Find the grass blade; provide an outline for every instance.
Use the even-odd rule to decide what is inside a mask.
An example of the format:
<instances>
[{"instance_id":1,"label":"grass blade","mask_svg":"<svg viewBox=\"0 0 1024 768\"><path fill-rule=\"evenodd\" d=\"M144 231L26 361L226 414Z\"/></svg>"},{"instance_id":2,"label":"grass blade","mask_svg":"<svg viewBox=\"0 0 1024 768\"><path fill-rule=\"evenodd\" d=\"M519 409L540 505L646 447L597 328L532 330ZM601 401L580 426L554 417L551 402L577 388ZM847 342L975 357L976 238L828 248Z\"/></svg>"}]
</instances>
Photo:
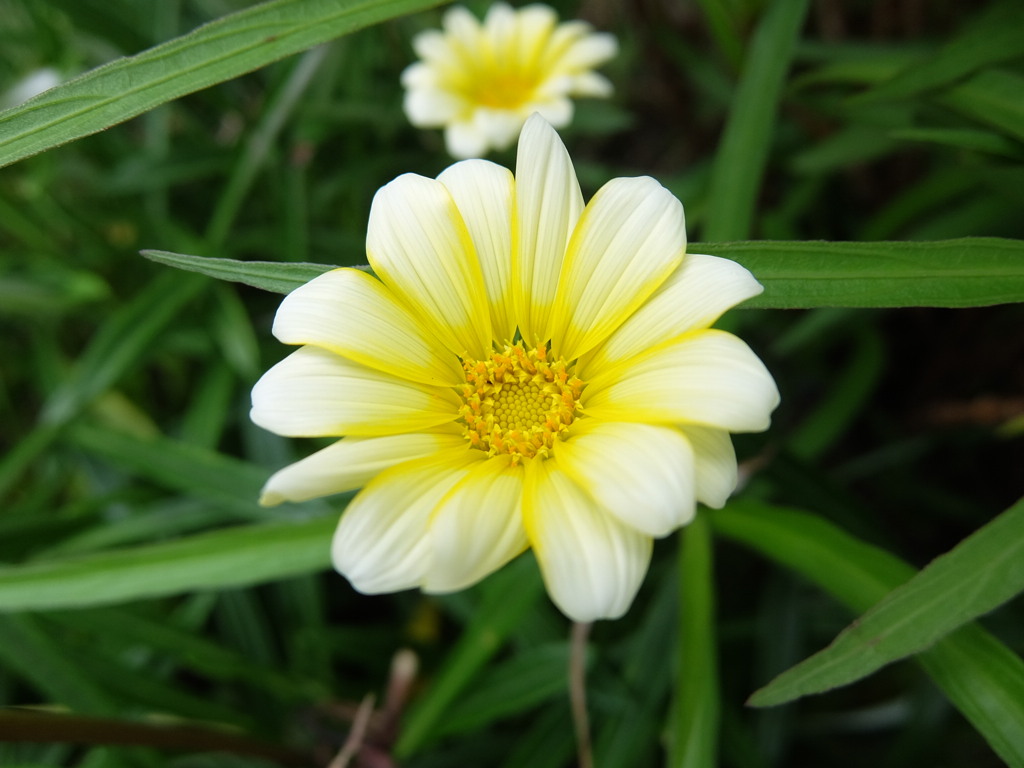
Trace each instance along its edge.
<instances>
[{"instance_id":1,"label":"grass blade","mask_svg":"<svg viewBox=\"0 0 1024 768\"><path fill-rule=\"evenodd\" d=\"M984 306L1024 301L1024 241L995 238L964 238L951 240L924 242L894 242L756 241L732 243L696 243L688 245L688 251L722 256L735 260L748 268L766 288L763 294L744 303L745 308L882 307L904 307L917 306L950 307Z\"/></svg>"},{"instance_id":2,"label":"grass blade","mask_svg":"<svg viewBox=\"0 0 1024 768\"><path fill-rule=\"evenodd\" d=\"M962 625L1002 604L1024 589L1024 503L1023 499L924 569L905 584L889 593L885 598L839 635L829 647L783 673L751 698L752 703L759 706L774 705L850 683L872 673L884 665L924 649Z\"/></svg>"},{"instance_id":3,"label":"grass blade","mask_svg":"<svg viewBox=\"0 0 1024 768\"><path fill-rule=\"evenodd\" d=\"M674 768L714 768L717 764L719 709L718 675L714 619L713 569L711 535L705 515L700 515L683 531L680 555L680 640L676 655L676 697L670 729L669 757L666 764Z\"/></svg>"},{"instance_id":4,"label":"grass blade","mask_svg":"<svg viewBox=\"0 0 1024 768\"><path fill-rule=\"evenodd\" d=\"M206 590L251 585L325 569L330 565L329 543L337 520L333 516L299 523L287 522L237 527L156 544L100 553L59 561L0 567L0 611L37 610L94 606Z\"/></svg>"},{"instance_id":5,"label":"grass blade","mask_svg":"<svg viewBox=\"0 0 1024 768\"><path fill-rule=\"evenodd\" d=\"M858 614L864 612L914 575L914 569L893 555L854 538L818 516L752 501L735 501L708 516L714 530L803 575ZM966 625L915 657L954 705L969 720L1001 758L1015 768L1024 767L1024 661L977 625Z\"/></svg>"},{"instance_id":6,"label":"grass blade","mask_svg":"<svg viewBox=\"0 0 1024 768\"><path fill-rule=\"evenodd\" d=\"M10 668L16 670L52 699L77 711L93 714L113 714L117 708L112 698L86 673L65 657L61 650L50 636L39 627L35 618L29 615L0 614L0 659Z\"/></svg>"},{"instance_id":7,"label":"grass blade","mask_svg":"<svg viewBox=\"0 0 1024 768\"><path fill-rule=\"evenodd\" d=\"M317 276L336 267L332 265L308 263L245 261L180 254L157 250L142 250L141 255L154 262L226 281L237 282L271 292L286 294Z\"/></svg>"},{"instance_id":8,"label":"grass blade","mask_svg":"<svg viewBox=\"0 0 1024 768\"><path fill-rule=\"evenodd\" d=\"M206 287L204 282L190 276L167 274L156 277L130 301L113 314L97 333L76 363L71 373L49 397L40 418L41 424L28 438L0 460L0 498L12 490L21 474L61 433L66 424L118 381L152 349L154 340L185 305Z\"/></svg>"},{"instance_id":9,"label":"grass blade","mask_svg":"<svg viewBox=\"0 0 1024 768\"><path fill-rule=\"evenodd\" d=\"M725 257L739 262L752 271L765 288L765 293L746 302L744 308L885 307L929 306L942 307L984 306L1024 301L1024 242L999 238L964 238L955 240L924 242L896 242L757 241L714 243L691 243L687 250ZM287 293L316 276L336 267L330 265L241 261L176 254L162 251L143 251L144 256L154 261L224 280L240 282L274 292Z\"/></svg>"},{"instance_id":10,"label":"grass blade","mask_svg":"<svg viewBox=\"0 0 1024 768\"><path fill-rule=\"evenodd\" d=\"M708 240L740 240L750 236L758 195L773 136L773 127L785 79L806 14L807 0L775 0L768 9L755 32L744 64L743 71L715 159L710 183L708 222L704 236Z\"/></svg>"},{"instance_id":11,"label":"grass blade","mask_svg":"<svg viewBox=\"0 0 1024 768\"><path fill-rule=\"evenodd\" d=\"M504 717L527 711L550 699L567 696L566 672L570 662L569 646L564 642L552 642L525 649L508 661L490 671L477 687L453 703L443 721L437 725L438 733L448 734L481 730Z\"/></svg>"},{"instance_id":12,"label":"grass blade","mask_svg":"<svg viewBox=\"0 0 1024 768\"><path fill-rule=\"evenodd\" d=\"M991 6L937 53L925 61L911 66L891 79L862 94L852 97L849 103L859 105L880 101L903 101L926 91L951 83L987 66L1019 57L1022 49L1021 30L1024 26L1024 6L1012 0L1008 0Z\"/></svg>"},{"instance_id":13,"label":"grass blade","mask_svg":"<svg viewBox=\"0 0 1024 768\"><path fill-rule=\"evenodd\" d=\"M103 130L178 97L233 78L303 50L390 18L437 5L440 0L272 0L224 17L203 26L190 33L130 57L119 59L82 75L0 115L0 167L66 142Z\"/></svg>"},{"instance_id":14,"label":"grass blade","mask_svg":"<svg viewBox=\"0 0 1024 768\"><path fill-rule=\"evenodd\" d=\"M1024 84L1024 77L1014 71L990 70L978 74L962 83L958 84L936 97L938 102L972 119L1000 130L1003 134L1020 142L1024 140L1024 101L1020 97Z\"/></svg>"}]
</instances>

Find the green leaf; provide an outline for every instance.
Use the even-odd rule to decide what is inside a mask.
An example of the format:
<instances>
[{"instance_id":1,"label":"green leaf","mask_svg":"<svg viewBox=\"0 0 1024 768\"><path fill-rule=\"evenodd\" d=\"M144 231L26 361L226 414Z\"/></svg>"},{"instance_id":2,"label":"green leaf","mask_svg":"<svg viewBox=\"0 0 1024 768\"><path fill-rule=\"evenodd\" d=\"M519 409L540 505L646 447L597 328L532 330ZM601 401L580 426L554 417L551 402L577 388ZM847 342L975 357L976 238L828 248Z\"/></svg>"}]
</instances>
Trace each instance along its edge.
<instances>
[{"instance_id":1,"label":"green leaf","mask_svg":"<svg viewBox=\"0 0 1024 768\"><path fill-rule=\"evenodd\" d=\"M296 523L288 522L235 527L163 543L105 552L57 561L0 567L0 611L38 610L87 607L191 592L250 585L326 569L330 562L330 539L338 520L333 516Z\"/></svg>"},{"instance_id":2,"label":"green leaf","mask_svg":"<svg viewBox=\"0 0 1024 768\"><path fill-rule=\"evenodd\" d=\"M275 293L286 294L317 276L338 267L332 265L309 263L295 263L248 261L187 255L155 250L142 250L140 254L151 261L222 280L241 283Z\"/></svg>"},{"instance_id":3,"label":"green leaf","mask_svg":"<svg viewBox=\"0 0 1024 768\"><path fill-rule=\"evenodd\" d=\"M78 414L99 395L111 387L152 348L154 341L185 304L196 296L207 286L197 278L169 275L160 275L153 279L105 323L76 363L72 372L48 400L42 416L44 423L63 424Z\"/></svg>"},{"instance_id":4,"label":"green leaf","mask_svg":"<svg viewBox=\"0 0 1024 768\"><path fill-rule=\"evenodd\" d=\"M760 22L750 42L741 77L715 159L710 182L707 223L704 235L709 240L743 239L749 236L762 179L774 133L773 129L786 76L806 14L807 0L773 0Z\"/></svg>"},{"instance_id":5,"label":"green leaf","mask_svg":"<svg viewBox=\"0 0 1024 768\"><path fill-rule=\"evenodd\" d=\"M808 460L820 456L835 442L840 439L859 416L885 371L884 347L879 334L873 328L867 327L857 336L856 343L842 369L835 372L834 381L826 397L811 410L796 429L792 430L788 442L790 451L800 459ZM822 312L847 310L817 310Z\"/></svg>"},{"instance_id":6,"label":"green leaf","mask_svg":"<svg viewBox=\"0 0 1024 768\"><path fill-rule=\"evenodd\" d=\"M820 175L834 172L840 169L871 161L890 153L898 146L898 142L893 138L889 129L885 127L861 122L852 122L847 126L843 127L817 143L795 154L790 161L791 168L795 174L808 175Z\"/></svg>"},{"instance_id":7,"label":"green leaf","mask_svg":"<svg viewBox=\"0 0 1024 768\"><path fill-rule=\"evenodd\" d=\"M882 100L902 101L918 94L953 82L989 65L1020 57L1022 49L1021 29L1024 29L1024 6L1015 0L1006 0L990 7L936 54L924 61L909 67L888 81L865 93L852 97L849 102L859 105Z\"/></svg>"},{"instance_id":8,"label":"green leaf","mask_svg":"<svg viewBox=\"0 0 1024 768\"><path fill-rule=\"evenodd\" d=\"M966 625L929 650L920 654L916 658L949 699L982 734L996 753L1012 768L1024 768L1024 663L1019 656L977 625Z\"/></svg>"},{"instance_id":9,"label":"green leaf","mask_svg":"<svg viewBox=\"0 0 1024 768\"><path fill-rule=\"evenodd\" d=\"M691 243L687 251L728 257L746 266L765 287L764 293L744 303L745 308L807 308L829 306L864 307L902 307L917 306L950 307L984 306L1024 301L1024 241L995 238L964 238L952 240L925 242L893 242L757 241L730 243Z\"/></svg>"},{"instance_id":10,"label":"green leaf","mask_svg":"<svg viewBox=\"0 0 1024 768\"><path fill-rule=\"evenodd\" d=\"M297 59L288 78L279 84L269 98L259 122L248 136L244 146L221 193L206 230L205 241L208 247L219 250L226 241L236 218L260 170L264 166L279 135L293 113L303 101L303 97L327 59L327 47L321 47L308 51Z\"/></svg>"},{"instance_id":11,"label":"green leaf","mask_svg":"<svg viewBox=\"0 0 1024 768\"><path fill-rule=\"evenodd\" d=\"M682 533L679 576L680 596L680 638L676 654L675 699L670 726L669 754L667 765L673 768L714 768L717 764L719 713L719 698L716 644L714 628L714 580L710 531L705 514L700 514Z\"/></svg>"},{"instance_id":12,"label":"green leaf","mask_svg":"<svg viewBox=\"0 0 1024 768\"><path fill-rule=\"evenodd\" d=\"M528 648L482 677L479 684L465 696L455 701L442 722L438 723L438 735L479 730L502 718L523 712L555 696L567 697L567 672L569 668L570 650L566 642L554 642Z\"/></svg>"},{"instance_id":13,"label":"green leaf","mask_svg":"<svg viewBox=\"0 0 1024 768\"><path fill-rule=\"evenodd\" d=\"M972 119L1000 130L1006 135L1018 141L1024 141L1024 100L1020 96L1024 88L1024 77L1014 72L991 70L979 74L937 96L938 102Z\"/></svg>"},{"instance_id":14,"label":"green leaf","mask_svg":"<svg viewBox=\"0 0 1024 768\"><path fill-rule=\"evenodd\" d=\"M0 614L0 660L9 668L17 671L53 700L78 711L99 714L112 714L117 708L112 698L87 674L67 658L53 638L39 626L36 618L30 615Z\"/></svg>"},{"instance_id":15,"label":"green leaf","mask_svg":"<svg viewBox=\"0 0 1024 768\"><path fill-rule=\"evenodd\" d=\"M997 607L1024 589L1024 503L1024 499L966 539L946 555L940 557L902 586L889 593L885 598L839 635L829 647L783 673L751 697L751 703L760 706L774 705L850 683L870 674L886 664L925 649L960 626Z\"/></svg>"},{"instance_id":16,"label":"green leaf","mask_svg":"<svg viewBox=\"0 0 1024 768\"><path fill-rule=\"evenodd\" d=\"M622 648L623 663L613 682L619 683L601 698L613 697L614 705L609 702L601 708L603 717L594 723L594 763L602 768L633 768L654 763L665 725L665 714L675 679L668 671L666 660L672 659L678 648L679 600L678 578L672 578L672 563L662 577L650 579L657 587L642 613L630 619L634 628ZM590 678L594 701L598 699L600 678L597 673Z\"/></svg>"},{"instance_id":17,"label":"green leaf","mask_svg":"<svg viewBox=\"0 0 1024 768\"><path fill-rule=\"evenodd\" d=\"M748 500L736 500L708 516L716 532L745 545L804 576L860 615L915 575L914 569L894 556L853 537L816 515ZM1024 768L1024 661L977 625L966 625L915 657L946 695L1006 762L1015 768Z\"/></svg>"},{"instance_id":18,"label":"green leaf","mask_svg":"<svg viewBox=\"0 0 1024 768\"><path fill-rule=\"evenodd\" d=\"M13 488L20 475L61 433L66 424L117 382L152 349L153 343L183 306L206 287L203 280L169 273L155 278L135 295L133 299L117 310L93 337L85 351L76 362L69 376L65 377L47 400L41 416L41 425L0 460L0 497Z\"/></svg>"},{"instance_id":19,"label":"green leaf","mask_svg":"<svg viewBox=\"0 0 1024 768\"><path fill-rule=\"evenodd\" d=\"M890 79L907 67L921 60L925 53L914 46L902 45L893 49L874 42L867 46L855 43L837 44L834 40L819 44L818 57L823 62L813 69L796 75L789 81L789 87L794 90L802 90L810 86L842 84L872 85ZM805 59L809 50L813 50L814 41L806 41L800 46Z\"/></svg>"},{"instance_id":20,"label":"green leaf","mask_svg":"<svg viewBox=\"0 0 1024 768\"><path fill-rule=\"evenodd\" d=\"M552 705L533 718L528 726L517 733L514 747L500 764L500 768L563 768L571 763L576 746L572 735L573 729L567 706L561 707Z\"/></svg>"},{"instance_id":21,"label":"green leaf","mask_svg":"<svg viewBox=\"0 0 1024 768\"><path fill-rule=\"evenodd\" d=\"M1024 241L996 238L966 238L954 240L926 242L892 242L756 241L717 243L690 243L687 250L730 258L748 267L765 287L765 292L742 305L747 308L810 308L828 306L865 307L935 306L940 307L983 306L1024 301ZM325 271L336 268L330 265L250 262L147 251L142 254L152 260L222 279L240 282L284 294Z\"/></svg>"},{"instance_id":22,"label":"green leaf","mask_svg":"<svg viewBox=\"0 0 1024 768\"><path fill-rule=\"evenodd\" d=\"M130 57L119 59L82 75L0 115L0 167L61 144L103 130L178 97L233 78L293 54L389 18L437 5L440 0L272 0L224 17L203 26L190 33Z\"/></svg>"},{"instance_id":23,"label":"green leaf","mask_svg":"<svg viewBox=\"0 0 1024 768\"><path fill-rule=\"evenodd\" d=\"M1016 143L998 134L987 130L973 129L929 128L922 127L894 130L890 134L893 138L902 140L931 143L1003 156L1018 160L1024 158L1024 150Z\"/></svg>"},{"instance_id":24,"label":"green leaf","mask_svg":"<svg viewBox=\"0 0 1024 768\"><path fill-rule=\"evenodd\" d=\"M738 67L743 58L744 42L738 30L740 23L734 8L727 3L716 0L697 0L711 33L719 49L728 61L734 70Z\"/></svg>"},{"instance_id":25,"label":"green leaf","mask_svg":"<svg viewBox=\"0 0 1024 768\"><path fill-rule=\"evenodd\" d=\"M69 436L74 444L123 468L183 494L211 502L223 512L222 517L263 518L268 516L293 518L324 514L329 510L328 503L320 501L280 505L271 511L257 505L260 491L268 476L268 471L247 462L201 447L163 437L142 437L82 424L73 428Z\"/></svg>"},{"instance_id":26,"label":"green leaf","mask_svg":"<svg viewBox=\"0 0 1024 768\"><path fill-rule=\"evenodd\" d=\"M185 668L197 671L215 680L235 680L264 689L267 693L289 700L298 700L324 694L319 684L268 666L261 665L243 657L235 650L221 645L207 638L176 626L171 621L144 616L124 608L98 608L46 613L50 621L64 624L73 631L90 633L113 647L121 649L143 646L167 655Z\"/></svg>"}]
</instances>

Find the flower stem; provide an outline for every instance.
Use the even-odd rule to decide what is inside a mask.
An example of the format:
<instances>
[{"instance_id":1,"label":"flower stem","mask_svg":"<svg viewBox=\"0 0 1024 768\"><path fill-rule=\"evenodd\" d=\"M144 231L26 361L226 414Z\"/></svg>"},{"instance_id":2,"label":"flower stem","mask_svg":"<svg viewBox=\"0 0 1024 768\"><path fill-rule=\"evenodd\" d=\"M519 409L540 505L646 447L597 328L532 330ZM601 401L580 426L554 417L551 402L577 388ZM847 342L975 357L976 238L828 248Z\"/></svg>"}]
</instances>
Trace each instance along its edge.
<instances>
[{"instance_id":1,"label":"flower stem","mask_svg":"<svg viewBox=\"0 0 1024 768\"><path fill-rule=\"evenodd\" d=\"M593 768L593 758L586 698L586 646L592 622L575 622L572 627L569 672L569 688L574 729L578 751L578 768Z\"/></svg>"}]
</instances>

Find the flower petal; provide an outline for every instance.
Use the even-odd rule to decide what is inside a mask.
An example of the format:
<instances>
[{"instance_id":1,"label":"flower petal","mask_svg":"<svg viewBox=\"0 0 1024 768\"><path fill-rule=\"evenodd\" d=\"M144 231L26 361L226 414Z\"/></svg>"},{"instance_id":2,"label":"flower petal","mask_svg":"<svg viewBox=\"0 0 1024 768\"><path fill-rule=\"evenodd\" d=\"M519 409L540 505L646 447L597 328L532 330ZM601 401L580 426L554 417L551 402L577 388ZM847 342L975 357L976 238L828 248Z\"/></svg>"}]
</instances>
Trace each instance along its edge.
<instances>
[{"instance_id":1,"label":"flower petal","mask_svg":"<svg viewBox=\"0 0 1024 768\"><path fill-rule=\"evenodd\" d=\"M654 423L690 423L738 432L762 431L768 428L772 411L779 403L779 395L773 379L763 364L744 342L728 333L714 329L697 331L631 359L593 377L581 396L581 404L589 417L613 421L634 421Z\"/></svg>"},{"instance_id":2,"label":"flower petal","mask_svg":"<svg viewBox=\"0 0 1024 768\"><path fill-rule=\"evenodd\" d=\"M694 451L677 428L617 422L600 422L557 445L557 464L607 510L623 523L649 536L660 537L691 521L695 511Z\"/></svg>"},{"instance_id":3,"label":"flower petal","mask_svg":"<svg viewBox=\"0 0 1024 768\"><path fill-rule=\"evenodd\" d=\"M267 371L253 388L251 420L258 425L283 436L310 437L352 435L375 436L422 430L455 420L461 401L452 389L424 385L397 378L312 346L305 346L297 350Z\"/></svg>"},{"instance_id":4,"label":"flower petal","mask_svg":"<svg viewBox=\"0 0 1024 768\"><path fill-rule=\"evenodd\" d=\"M577 34L574 40L568 33L564 41L560 39L552 39L552 50L558 51L557 58L551 61L552 68L573 73L583 72L598 66L614 57L618 52L618 43L616 37L609 33L591 31L587 24L586 34ZM573 39L570 44L564 45L569 39Z\"/></svg>"},{"instance_id":5,"label":"flower petal","mask_svg":"<svg viewBox=\"0 0 1024 768\"><path fill-rule=\"evenodd\" d=\"M453 55L453 51L444 33L437 30L425 30L416 34L412 40L412 47L419 58L432 64L451 62Z\"/></svg>"},{"instance_id":6,"label":"flower petal","mask_svg":"<svg viewBox=\"0 0 1024 768\"><path fill-rule=\"evenodd\" d=\"M613 83L606 77L600 74L592 72L582 72L572 78L570 94L579 97L610 97L614 91Z\"/></svg>"},{"instance_id":7,"label":"flower petal","mask_svg":"<svg viewBox=\"0 0 1024 768\"><path fill-rule=\"evenodd\" d=\"M686 242L683 206L670 192L650 177L614 179L603 186L586 207L569 242L560 278L551 324L552 345L555 352L567 359L576 358L603 340L643 303L676 268L684 257Z\"/></svg>"},{"instance_id":8,"label":"flower petal","mask_svg":"<svg viewBox=\"0 0 1024 768\"><path fill-rule=\"evenodd\" d=\"M332 560L337 571L348 578L356 590L368 594L396 591L418 586L431 566L433 555L430 538L427 531L432 511L449 490L467 474L471 466L484 458L484 453L464 447L442 451L429 457L400 464L381 473L364 488L348 506L336 530L332 544Z\"/></svg>"},{"instance_id":9,"label":"flower petal","mask_svg":"<svg viewBox=\"0 0 1024 768\"><path fill-rule=\"evenodd\" d=\"M464 447L466 440L457 429L450 432L425 432L365 438L347 437L299 461L285 467L272 475L263 487L259 503L264 506L272 506L288 501L297 502L358 489L384 470L396 464L434 454L445 449Z\"/></svg>"},{"instance_id":10,"label":"flower petal","mask_svg":"<svg viewBox=\"0 0 1024 768\"><path fill-rule=\"evenodd\" d=\"M518 149L512 235L512 268L513 294L520 331L530 346L545 342L548 337L548 327L566 245L583 209L583 199L570 158L558 135L542 117L535 115L528 119L520 136Z\"/></svg>"},{"instance_id":11,"label":"flower petal","mask_svg":"<svg viewBox=\"0 0 1024 768\"><path fill-rule=\"evenodd\" d=\"M566 127L571 123L574 112L574 106L571 100L562 96L554 96L538 97L537 101L531 105L532 109L552 126L558 128Z\"/></svg>"},{"instance_id":12,"label":"flower petal","mask_svg":"<svg viewBox=\"0 0 1024 768\"><path fill-rule=\"evenodd\" d=\"M539 562L547 589L556 605L570 618L576 621L590 621L601 618L618 618L627 611L642 581L650 560L652 545L651 538L624 524L601 508L554 460L533 461L527 466L523 506L526 531Z\"/></svg>"},{"instance_id":13,"label":"flower petal","mask_svg":"<svg viewBox=\"0 0 1024 768\"><path fill-rule=\"evenodd\" d=\"M461 589L479 581L525 550L528 543L522 521L521 506L524 470L522 465L511 466L508 457L495 457L479 463L456 485L436 507L430 522L429 531L434 557L432 564L423 581L424 590L430 592L448 592Z\"/></svg>"},{"instance_id":14,"label":"flower petal","mask_svg":"<svg viewBox=\"0 0 1024 768\"><path fill-rule=\"evenodd\" d=\"M403 101L403 107L406 115L413 126L424 128L434 128L444 126L455 119L463 110L465 106L462 100L448 92L435 87L415 87L407 91Z\"/></svg>"},{"instance_id":15,"label":"flower petal","mask_svg":"<svg viewBox=\"0 0 1024 768\"><path fill-rule=\"evenodd\" d=\"M368 222L367 253L371 266L384 283L427 323L440 341L451 351L460 356L482 357L491 345L491 333L483 279L473 243L459 210L446 187L435 179L405 174L381 188L374 197Z\"/></svg>"},{"instance_id":16,"label":"flower petal","mask_svg":"<svg viewBox=\"0 0 1024 768\"><path fill-rule=\"evenodd\" d=\"M446 151L455 159L478 158L487 153L489 146L489 136L479 128L475 121L471 120L455 120L446 126L444 133Z\"/></svg>"},{"instance_id":17,"label":"flower petal","mask_svg":"<svg viewBox=\"0 0 1024 768\"><path fill-rule=\"evenodd\" d=\"M468 160L451 166L437 177L450 192L461 213L475 247L480 263L487 294L494 340L503 343L511 342L516 326L512 308L511 269L511 235L512 199L514 184L512 173L507 169L493 163L481 160Z\"/></svg>"},{"instance_id":18,"label":"flower petal","mask_svg":"<svg viewBox=\"0 0 1024 768\"><path fill-rule=\"evenodd\" d=\"M744 267L730 260L702 254L687 254L682 262L643 306L633 314L600 346L580 363L579 373L582 377L590 370L599 371L691 331L709 327L729 308L763 291L762 287Z\"/></svg>"},{"instance_id":19,"label":"flower petal","mask_svg":"<svg viewBox=\"0 0 1024 768\"><path fill-rule=\"evenodd\" d=\"M376 278L355 269L337 269L325 273L294 290L284 298L275 318L273 332L278 339L287 344L311 344L384 372L419 382L438 385L457 386L465 379L457 357L441 347L408 309Z\"/></svg>"},{"instance_id":20,"label":"flower petal","mask_svg":"<svg viewBox=\"0 0 1024 768\"><path fill-rule=\"evenodd\" d=\"M446 10L442 18L442 26L452 42L459 44L462 48L471 50L478 46L480 37L483 31L482 26L475 16L463 6L453 6Z\"/></svg>"},{"instance_id":21,"label":"flower petal","mask_svg":"<svg viewBox=\"0 0 1024 768\"><path fill-rule=\"evenodd\" d=\"M696 498L711 508L721 508L735 489L738 481L737 464L734 448L730 437L727 431L687 424L681 431L692 446L695 463Z\"/></svg>"},{"instance_id":22,"label":"flower petal","mask_svg":"<svg viewBox=\"0 0 1024 768\"><path fill-rule=\"evenodd\" d=\"M516 112L507 109L476 106L473 112L472 121L474 128L480 135L485 136L490 147L499 150L507 149L515 142L521 130L525 118Z\"/></svg>"}]
</instances>

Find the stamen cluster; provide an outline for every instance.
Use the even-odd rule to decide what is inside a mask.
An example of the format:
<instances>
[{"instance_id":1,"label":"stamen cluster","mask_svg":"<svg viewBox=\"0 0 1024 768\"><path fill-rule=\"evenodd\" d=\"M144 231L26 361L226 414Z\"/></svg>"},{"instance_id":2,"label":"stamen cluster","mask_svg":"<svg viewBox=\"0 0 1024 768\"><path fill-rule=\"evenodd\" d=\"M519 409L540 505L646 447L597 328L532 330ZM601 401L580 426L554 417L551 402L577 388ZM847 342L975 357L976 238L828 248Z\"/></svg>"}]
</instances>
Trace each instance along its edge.
<instances>
[{"instance_id":1,"label":"stamen cluster","mask_svg":"<svg viewBox=\"0 0 1024 768\"><path fill-rule=\"evenodd\" d=\"M540 73L534 72L523 73L512 71L503 71L494 65L491 70L483 68L466 81L462 89L466 99L489 108L513 110L518 109L534 98L534 93L541 80Z\"/></svg>"},{"instance_id":2,"label":"stamen cluster","mask_svg":"<svg viewBox=\"0 0 1024 768\"><path fill-rule=\"evenodd\" d=\"M546 457L558 436L567 430L580 409L578 401L585 383L571 373L571 367L562 359L548 360L545 345L527 350L518 342L482 360L464 360L463 365L466 381L462 388L463 405L458 412L465 425L465 436L472 446L487 452L489 456L508 454L516 465L522 458Z\"/></svg>"}]
</instances>

